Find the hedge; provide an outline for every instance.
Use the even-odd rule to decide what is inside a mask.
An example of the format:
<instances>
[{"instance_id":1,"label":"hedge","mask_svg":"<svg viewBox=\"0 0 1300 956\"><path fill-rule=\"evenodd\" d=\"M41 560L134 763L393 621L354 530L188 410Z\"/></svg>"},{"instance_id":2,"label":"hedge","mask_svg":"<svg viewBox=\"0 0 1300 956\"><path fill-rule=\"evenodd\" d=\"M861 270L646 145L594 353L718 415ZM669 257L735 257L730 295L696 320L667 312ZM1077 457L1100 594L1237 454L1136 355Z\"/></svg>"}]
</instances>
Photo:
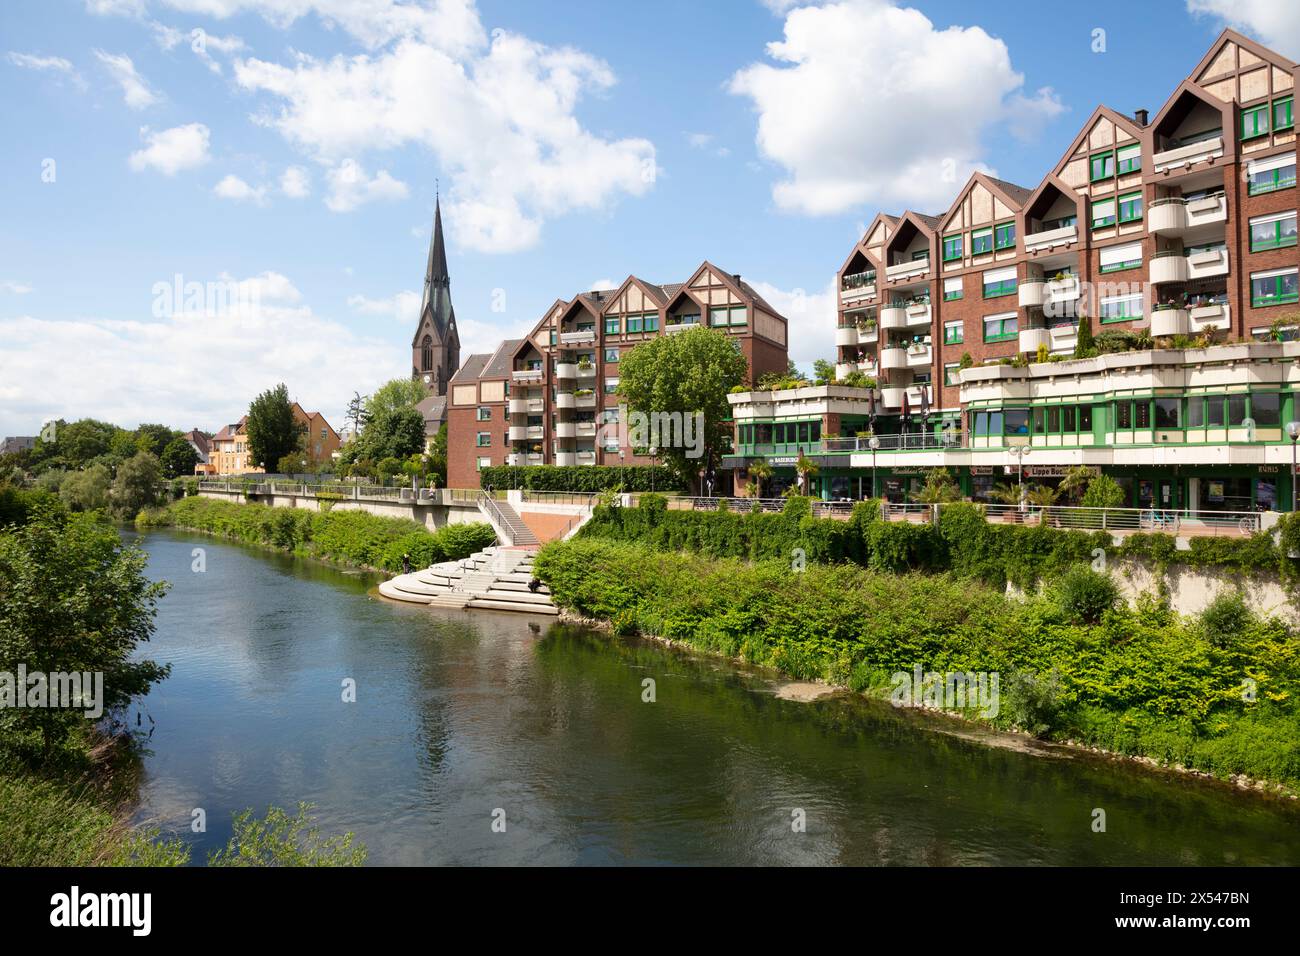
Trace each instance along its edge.
<instances>
[{"instance_id":1,"label":"hedge","mask_svg":"<svg viewBox=\"0 0 1300 956\"><path fill-rule=\"evenodd\" d=\"M426 567L436 562L463 558L495 543L495 533L487 523L454 524L431 533L415 520L375 516L364 511L346 510L315 511L230 502L200 497L185 497L163 508L143 513L136 521L139 527L172 526L212 533L247 543L360 566L400 571L404 554L409 554L414 568Z\"/></svg>"},{"instance_id":2,"label":"hedge","mask_svg":"<svg viewBox=\"0 0 1300 956\"><path fill-rule=\"evenodd\" d=\"M596 466L592 465L563 466L547 465L485 467L479 472L482 487L490 486L496 489L517 488L544 491L591 493L617 488L625 492L659 491L673 493L681 491L681 480L670 467L663 465Z\"/></svg>"},{"instance_id":3,"label":"hedge","mask_svg":"<svg viewBox=\"0 0 1300 956\"><path fill-rule=\"evenodd\" d=\"M742 560L658 551L644 545L583 538L545 545L534 567L561 607L611 624L617 633L640 633L680 641L710 652L776 668L798 678L823 680L882 695L898 671L983 672L1000 674L1000 707L990 723L1223 774L1243 773L1296 787L1300 778L1300 637L1280 619L1263 619L1241 606L1232 613L1183 618L1152 598L1131 609L1121 602L1108 603L1097 616L1081 614L1076 605L1080 581L1068 592L1053 585L1020 601L957 574L884 573L848 564L809 565L799 573L788 560ZM1105 577L1078 566L1069 576L1105 584ZM1244 673L1257 680L1256 694L1248 701L1241 691Z\"/></svg>"}]
</instances>

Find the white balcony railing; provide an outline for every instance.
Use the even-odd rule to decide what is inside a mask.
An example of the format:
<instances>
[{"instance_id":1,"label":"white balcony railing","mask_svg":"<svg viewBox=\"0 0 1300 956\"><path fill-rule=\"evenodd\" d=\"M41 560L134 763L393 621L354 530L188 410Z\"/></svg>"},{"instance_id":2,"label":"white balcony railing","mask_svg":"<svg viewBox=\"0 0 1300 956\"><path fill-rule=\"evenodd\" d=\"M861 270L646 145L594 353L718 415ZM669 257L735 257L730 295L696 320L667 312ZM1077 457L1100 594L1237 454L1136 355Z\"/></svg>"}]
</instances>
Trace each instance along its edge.
<instances>
[{"instance_id":1,"label":"white balcony railing","mask_svg":"<svg viewBox=\"0 0 1300 956\"><path fill-rule=\"evenodd\" d=\"M1035 252L1076 243L1078 239L1078 232L1077 225L1070 225L1050 230L1042 231L1026 235L1024 239L1025 248L1027 252Z\"/></svg>"},{"instance_id":2,"label":"white balcony railing","mask_svg":"<svg viewBox=\"0 0 1300 956\"><path fill-rule=\"evenodd\" d=\"M1188 278L1188 264L1185 256L1174 254L1158 254L1151 259L1149 270L1150 281L1156 284L1174 282L1186 282Z\"/></svg>"},{"instance_id":3,"label":"white balcony railing","mask_svg":"<svg viewBox=\"0 0 1300 956\"><path fill-rule=\"evenodd\" d=\"M1042 280L1029 280L1018 285L1018 302L1021 307L1042 307L1046 298L1046 282Z\"/></svg>"},{"instance_id":4,"label":"white balcony railing","mask_svg":"<svg viewBox=\"0 0 1300 956\"><path fill-rule=\"evenodd\" d=\"M1045 347L1050 351L1052 347L1052 341L1050 331L1044 327L1023 329L1018 333L1018 343L1019 351L1023 353L1037 353L1040 347Z\"/></svg>"},{"instance_id":5,"label":"white balcony railing","mask_svg":"<svg viewBox=\"0 0 1300 956\"><path fill-rule=\"evenodd\" d=\"M887 347L880 350L880 366L882 370L888 371L908 368L908 350L904 347Z\"/></svg>"},{"instance_id":6,"label":"white balcony railing","mask_svg":"<svg viewBox=\"0 0 1300 956\"><path fill-rule=\"evenodd\" d=\"M1153 157L1153 167L1156 173L1173 172L1201 162L1207 162L1221 157L1225 154L1222 136L1155 153Z\"/></svg>"},{"instance_id":7,"label":"white balcony railing","mask_svg":"<svg viewBox=\"0 0 1300 956\"><path fill-rule=\"evenodd\" d=\"M1155 337L1183 335L1187 334L1190 327L1188 311L1184 309L1158 309L1152 312L1150 334Z\"/></svg>"},{"instance_id":8,"label":"white balcony railing","mask_svg":"<svg viewBox=\"0 0 1300 956\"><path fill-rule=\"evenodd\" d=\"M595 341L596 335L595 330L578 330L580 331L562 332L560 336L560 342L565 345L576 344L587 344Z\"/></svg>"},{"instance_id":9,"label":"white balcony railing","mask_svg":"<svg viewBox=\"0 0 1300 956\"><path fill-rule=\"evenodd\" d=\"M930 345L926 344L913 344L907 348L907 366L913 368L922 368L927 367L931 364L932 358L932 349Z\"/></svg>"},{"instance_id":10,"label":"white balcony railing","mask_svg":"<svg viewBox=\"0 0 1300 956\"><path fill-rule=\"evenodd\" d=\"M543 377L543 372L541 368L531 369L517 369L512 371L512 379L516 381L540 382Z\"/></svg>"},{"instance_id":11,"label":"white balcony railing","mask_svg":"<svg viewBox=\"0 0 1300 956\"><path fill-rule=\"evenodd\" d=\"M558 363L555 367L556 377L561 380L566 380L575 378L577 374L577 365L574 363Z\"/></svg>"},{"instance_id":12,"label":"white balcony railing","mask_svg":"<svg viewBox=\"0 0 1300 956\"><path fill-rule=\"evenodd\" d=\"M572 409L576 407L576 395L572 392L565 392L561 391L556 393L555 402L556 409Z\"/></svg>"},{"instance_id":13,"label":"white balcony railing","mask_svg":"<svg viewBox=\"0 0 1300 956\"><path fill-rule=\"evenodd\" d=\"M835 343L837 347L856 347L859 343L859 332L855 324L848 326L841 326L836 329Z\"/></svg>"},{"instance_id":14,"label":"white balcony railing","mask_svg":"<svg viewBox=\"0 0 1300 956\"><path fill-rule=\"evenodd\" d=\"M895 329L899 330L906 329L909 323L906 306L899 303L885 306L880 311L879 327L883 329Z\"/></svg>"},{"instance_id":15,"label":"white balcony railing","mask_svg":"<svg viewBox=\"0 0 1300 956\"><path fill-rule=\"evenodd\" d=\"M1175 236L1198 227L1225 223L1227 219L1227 201L1224 193L1192 200L1174 197L1154 201L1148 211L1148 233L1159 235Z\"/></svg>"},{"instance_id":16,"label":"white balcony railing","mask_svg":"<svg viewBox=\"0 0 1300 956\"><path fill-rule=\"evenodd\" d=\"M1186 257L1188 277L1189 281L1199 279L1224 275L1228 272L1229 262L1226 246L1194 253Z\"/></svg>"},{"instance_id":17,"label":"white balcony railing","mask_svg":"<svg viewBox=\"0 0 1300 956\"><path fill-rule=\"evenodd\" d=\"M892 282L924 276L930 272L930 263L928 258L899 263L886 268L886 278Z\"/></svg>"},{"instance_id":18,"label":"white balcony railing","mask_svg":"<svg viewBox=\"0 0 1300 956\"><path fill-rule=\"evenodd\" d=\"M1189 307L1188 312L1189 325L1192 332L1227 329L1230 325L1230 307L1226 304L1206 304Z\"/></svg>"}]
</instances>

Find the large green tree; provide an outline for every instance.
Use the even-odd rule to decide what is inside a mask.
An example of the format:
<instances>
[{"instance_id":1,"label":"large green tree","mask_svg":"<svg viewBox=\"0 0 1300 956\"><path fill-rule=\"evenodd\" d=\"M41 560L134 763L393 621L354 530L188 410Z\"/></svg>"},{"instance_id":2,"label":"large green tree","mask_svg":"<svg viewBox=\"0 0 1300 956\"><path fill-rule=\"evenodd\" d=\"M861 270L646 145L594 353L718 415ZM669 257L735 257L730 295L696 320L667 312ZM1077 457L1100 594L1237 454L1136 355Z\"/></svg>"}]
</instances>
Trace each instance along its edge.
<instances>
[{"instance_id":1,"label":"large green tree","mask_svg":"<svg viewBox=\"0 0 1300 956\"><path fill-rule=\"evenodd\" d=\"M182 437L176 437L165 446L160 456L160 462L165 477L174 478L193 474L199 459L198 453L188 440Z\"/></svg>"},{"instance_id":2,"label":"large green tree","mask_svg":"<svg viewBox=\"0 0 1300 956\"><path fill-rule=\"evenodd\" d=\"M387 382L364 400L364 419L369 422L388 414L412 408L430 394L427 389L421 382L408 378L396 378Z\"/></svg>"},{"instance_id":3,"label":"large green tree","mask_svg":"<svg viewBox=\"0 0 1300 956\"><path fill-rule=\"evenodd\" d=\"M60 499L71 509L77 511L107 510L110 502L109 491L113 481L112 473L106 465L96 462L82 471L69 474L60 485L59 492Z\"/></svg>"},{"instance_id":4,"label":"large green tree","mask_svg":"<svg viewBox=\"0 0 1300 956\"><path fill-rule=\"evenodd\" d=\"M702 471L716 466L719 454L731 432L731 409L727 397L732 389L746 381L749 366L734 339L719 331L702 327L653 339L637 346L624 355L620 363L618 393L625 399L630 411L648 414L665 412L691 416L699 413L703 420L702 455L698 456L683 443L663 440L666 436L658 435L657 454L685 479L692 481Z\"/></svg>"},{"instance_id":5,"label":"large green tree","mask_svg":"<svg viewBox=\"0 0 1300 956\"><path fill-rule=\"evenodd\" d=\"M293 404L290 400L286 386L282 383L274 388L260 394L250 404L246 425L250 457L255 464L269 471L273 470L282 457L296 450L300 445L305 426L294 417Z\"/></svg>"},{"instance_id":6,"label":"large green tree","mask_svg":"<svg viewBox=\"0 0 1300 956\"><path fill-rule=\"evenodd\" d=\"M157 600L165 593L166 584L151 582L145 573L146 555L134 545L124 548L116 529L96 515L68 515L40 506L24 525L0 531L0 672L15 674L21 663L30 675L87 672L103 674L103 703L106 713L115 713L167 675L169 668L148 660L135 659L138 646L151 637ZM87 722L84 709L45 707L0 709L0 726L19 740L26 734L38 734L45 760L74 728Z\"/></svg>"},{"instance_id":7,"label":"large green tree","mask_svg":"<svg viewBox=\"0 0 1300 956\"><path fill-rule=\"evenodd\" d=\"M162 470L157 458L145 451L141 451L119 466L112 486L111 505L113 513L122 519L132 519L143 509L157 504L159 486L162 480Z\"/></svg>"}]
</instances>

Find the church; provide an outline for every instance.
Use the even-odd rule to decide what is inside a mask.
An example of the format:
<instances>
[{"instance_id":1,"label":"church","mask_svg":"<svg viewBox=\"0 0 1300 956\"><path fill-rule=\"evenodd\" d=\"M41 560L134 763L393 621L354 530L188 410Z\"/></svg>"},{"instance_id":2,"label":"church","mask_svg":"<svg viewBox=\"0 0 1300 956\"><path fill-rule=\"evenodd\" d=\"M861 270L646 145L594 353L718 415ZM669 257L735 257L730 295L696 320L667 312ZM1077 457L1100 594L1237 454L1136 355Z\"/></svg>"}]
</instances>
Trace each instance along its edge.
<instances>
[{"instance_id":1,"label":"church","mask_svg":"<svg viewBox=\"0 0 1300 956\"><path fill-rule=\"evenodd\" d=\"M427 261L423 292L417 326L412 342L412 377L425 385L429 393L417 406L425 418L426 440L431 440L446 422L447 384L459 368L460 344L450 292L450 283L440 209L440 200L436 200L433 233Z\"/></svg>"}]
</instances>

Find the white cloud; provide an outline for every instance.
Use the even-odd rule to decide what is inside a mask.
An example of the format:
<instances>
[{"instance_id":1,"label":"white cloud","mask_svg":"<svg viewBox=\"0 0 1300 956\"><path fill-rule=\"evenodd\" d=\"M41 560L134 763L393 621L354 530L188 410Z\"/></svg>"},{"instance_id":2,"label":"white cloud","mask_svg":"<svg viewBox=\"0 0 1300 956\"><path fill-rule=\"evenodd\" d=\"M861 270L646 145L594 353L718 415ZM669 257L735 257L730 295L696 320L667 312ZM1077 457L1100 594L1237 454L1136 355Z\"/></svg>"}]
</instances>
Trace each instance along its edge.
<instances>
[{"instance_id":1,"label":"white cloud","mask_svg":"<svg viewBox=\"0 0 1300 956\"><path fill-rule=\"evenodd\" d=\"M1294 4L1288 0L1186 0L1187 11L1193 15L1217 18L1227 26L1251 35L1267 46L1292 59L1300 58L1300 18Z\"/></svg>"},{"instance_id":2,"label":"white cloud","mask_svg":"<svg viewBox=\"0 0 1300 956\"><path fill-rule=\"evenodd\" d=\"M834 362L837 353L834 341L838 302L834 277L822 290L809 292L801 288L785 290L765 282L751 282L751 287L788 320L789 357L803 370L810 373L814 360L823 359Z\"/></svg>"},{"instance_id":3,"label":"white cloud","mask_svg":"<svg viewBox=\"0 0 1300 956\"><path fill-rule=\"evenodd\" d=\"M173 426L216 428L243 415L250 399L282 380L305 408L321 410L338 428L345 400L354 389L366 393L384 381L405 372L405 352L389 342L356 333L346 325L313 312L287 277L268 272L241 281L242 294L229 309L183 311L160 319L121 321L91 318L47 319L25 316L0 319L0 381L6 382L7 398L0 405L0 434L30 434L36 424L56 417L79 418L92 408L96 416L127 426L164 417ZM77 364L60 360L66 354L78 354Z\"/></svg>"},{"instance_id":4,"label":"white cloud","mask_svg":"<svg viewBox=\"0 0 1300 956\"><path fill-rule=\"evenodd\" d=\"M0 292L16 294L26 294L33 291L33 287L29 284L15 280L0 280Z\"/></svg>"},{"instance_id":5,"label":"white cloud","mask_svg":"<svg viewBox=\"0 0 1300 956\"><path fill-rule=\"evenodd\" d=\"M326 206L333 212L348 212L371 200L391 200L407 198L409 191L405 183L395 179L385 170L381 170L372 177L353 159L346 159L327 172L327 180L331 191L326 200Z\"/></svg>"},{"instance_id":6,"label":"white cloud","mask_svg":"<svg viewBox=\"0 0 1300 956\"><path fill-rule=\"evenodd\" d=\"M129 56L112 54L96 49L93 53L110 75L122 89L126 105L132 109L142 110L158 101L159 97L137 71Z\"/></svg>"},{"instance_id":7,"label":"white cloud","mask_svg":"<svg viewBox=\"0 0 1300 956\"><path fill-rule=\"evenodd\" d=\"M86 8L88 12L98 15L117 15L138 17L143 15L145 11L145 0L86 0Z\"/></svg>"},{"instance_id":8,"label":"white cloud","mask_svg":"<svg viewBox=\"0 0 1300 956\"><path fill-rule=\"evenodd\" d=\"M280 178L280 188L283 194L291 198L299 199L307 197L310 193L310 175L303 167L294 165L286 168Z\"/></svg>"},{"instance_id":9,"label":"white cloud","mask_svg":"<svg viewBox=\"0 0 1300 956\"><path fill-rule=\"evenodd\" d=\"M400 324L414 328L418 318L421 301L421 293L409 290L404 290L384 299L372 299L359 294L347 297L347 305L361 315L377 315L392 318Z\"/></svg>"},{"instance_id":10,"label":"white cloud","mask_svg":"<svg viewBox=\"0 0 1300 956\"><path fill-rule=\"evenodd\" d=\"M134 171L139 172L151 167L169 176L183 170L194 168L208 161L210 132L207 126L198 122L153 133L146 127L141 130L141 135L148 141L145 148L131 154L129 164Z\"/></svg>"},{"instance_id":11,"label":"white cloud","mask_svg":"<svg viewBox=\"0 0 1300 956\"><path fill-rule=\"evenodd\" d=\"M228 174L220 180L214 188L214 193L218 197L240 202L251 202L257 205L262 205L266 203L267 188L263 186L254 187L239 177L232 174Z\"/></svg>"},{"instance_id":12,"label":"white cloud","mask_svg":"<svg viewBox=\"0 0 1300 956\"><path fill-rule=\"evenodd\" d=\"M602 278L594 281L586 287L589 291L606 290L615 290L619 284L608 278Z\"/></svg>"},{"instance_id":13,"label":"white cloud","mask_svg":"<svg viewBox=\"0 0 1300 956\"><path fill-rule=\"evenodd\" d=\"M64 58L55 56L43 56L32 54L25 54L11 51L7 55L8 60L15 65L23 68L41 71L51 71L72 74L75 70L71 62Z\"/></svg>"},{"instance_id":14,"label":"white cloud","mask_svg":"<svg viewBox=\"0 0 1300 956\"><path fill-rule=\"evenodd\" d=\"M319 60L300 54L290 66L251 58L235 62L235 78L243 88L268 94L276 105L259 118L320 162L330 165L345 157L361 159L367 150L394 150L411 144L426 147L453 181L446 198L447 221L461 243L484 251L515 251L535 245L546 219L578 210L601 210L622 195L642 195L652 188L657 171L653 144L640 138L608 139L585 130L575 113L582 95L607 91L615 81L607 63L572 48L552 48L498 29L486 47L454 53L436 43L407 37L379 54Z\"/></svg>"},{"instance_id":15,"label":"white cloud","mask_svg":"<svg viewBox=\"0 0 1300 956\"><path fill-rule=\"evenodd\" d=\"M712 134L700 132L686 133L688 144L696 149L708 151L719 157L727 157L730 152L729 148L722 146L713 146L715 138Z\"/></svg>"},{"instance_id":16,"label":"white cloud","mask_svg":"<svg viewBox=\"0 0 1300 956\"><path fill-rule=\"evenodd\" d=\"M788 177L773 185L773 198L780 208L812 214L839 213L868 202L886 208L910 207L928 211L946 208L960 184L976 169L985 170L981 140L988 127L1012 119L1015 107L1031 106L1036 119L1050 118L1064 108L1047 88L1027 99L1021 94L1025 78L1013 69L1006 45L977 27L938 29L918 10L898 7L884 0L844 0L838 3L789 9L784 22L784 39L768 44L767 51L774 62L755 63L735 73L729 86L732 93L750 98L758 115L757 144L761 155L784 168Z\"/></svg>"}]
</instances>

